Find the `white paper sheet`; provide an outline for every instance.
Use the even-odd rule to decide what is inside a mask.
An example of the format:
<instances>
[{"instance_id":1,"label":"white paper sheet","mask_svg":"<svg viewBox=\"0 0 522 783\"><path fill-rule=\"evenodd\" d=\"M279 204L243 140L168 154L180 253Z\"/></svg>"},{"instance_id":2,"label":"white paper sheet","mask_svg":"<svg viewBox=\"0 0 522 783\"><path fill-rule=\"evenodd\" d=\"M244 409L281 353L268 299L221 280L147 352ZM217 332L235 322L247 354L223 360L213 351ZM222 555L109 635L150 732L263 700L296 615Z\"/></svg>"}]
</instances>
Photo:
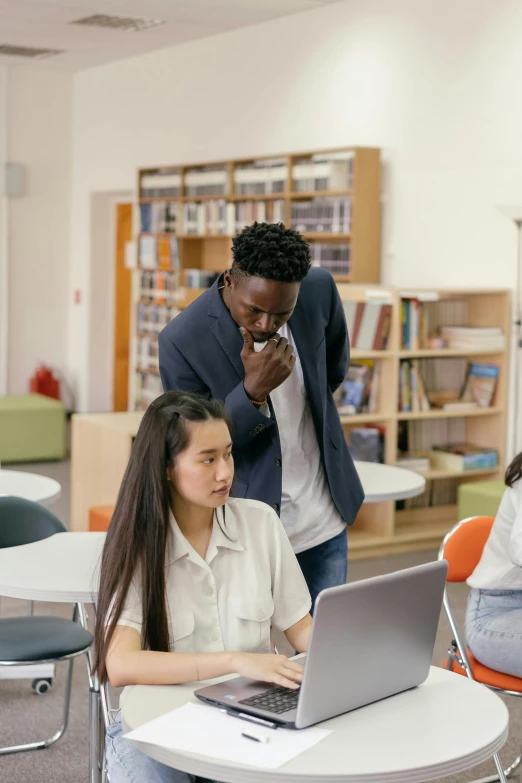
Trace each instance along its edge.
<instances>
[{"instance_id":1,"label":"white paper sheet","mask_svg":"<svg viewBox=\"0 0 522 783\"><path fill-rule=\"evenodd\" d=\"M229 716L221 712L216 708L189 703L145 724L126 734L125 738L176 750L180 750L246 765L274 769L279 767L316 744L332 732L314 727L301 730L277 729L268 729L247 721ZM243 737L242 732L270 740L266 743L257 742Z\"/></svg>"}]
</instances>

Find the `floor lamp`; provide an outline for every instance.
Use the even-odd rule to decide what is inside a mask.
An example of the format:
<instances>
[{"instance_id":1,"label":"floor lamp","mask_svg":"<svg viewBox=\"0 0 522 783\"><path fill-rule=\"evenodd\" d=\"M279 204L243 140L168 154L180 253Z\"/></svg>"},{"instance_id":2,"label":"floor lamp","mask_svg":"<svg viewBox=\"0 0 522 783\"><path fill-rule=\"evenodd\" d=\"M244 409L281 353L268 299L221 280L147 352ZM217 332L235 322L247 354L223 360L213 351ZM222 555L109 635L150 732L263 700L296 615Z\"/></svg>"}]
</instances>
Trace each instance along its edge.
<instances>
[{"instance_id":1,"label":"floor lamp","mask_svg":"<svg viewBox=\"0 0 522 783\"><path fill-rule=\"evenodd\" d=\"M508 205L498 205L498 210L505 216L512 220L517 229L516 285L514 308L514 318L513 323L515 336L514 353L514 397L513 408L514 430L512 442L514 456L522 451L522 447L520 443L520 417L521 403L520 399L521 385L520 378L522 343L522 206Z\"/></svg>"}]
</instances>

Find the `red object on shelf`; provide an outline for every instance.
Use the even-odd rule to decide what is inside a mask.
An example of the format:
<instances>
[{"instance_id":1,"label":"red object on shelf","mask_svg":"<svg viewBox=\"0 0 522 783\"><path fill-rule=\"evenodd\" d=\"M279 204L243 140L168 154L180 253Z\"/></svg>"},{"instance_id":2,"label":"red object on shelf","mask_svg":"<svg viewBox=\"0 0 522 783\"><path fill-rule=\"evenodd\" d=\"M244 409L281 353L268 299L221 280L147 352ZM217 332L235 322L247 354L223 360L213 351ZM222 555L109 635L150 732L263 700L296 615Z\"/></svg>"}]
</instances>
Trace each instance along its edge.
<instances>
[{"instance_id":1,"label":"red object on shelf","mask_svg":"<svg viewBox=\"0 0 522 783\"><path fill-rule=\"evenodd\" d=\"M52 372L48 367L41 365L36 369L35 373L30 380L30 392L44 395L59 400L60 398L60 384L59 380L55 378Z\"/></svg>"}]
</instances>

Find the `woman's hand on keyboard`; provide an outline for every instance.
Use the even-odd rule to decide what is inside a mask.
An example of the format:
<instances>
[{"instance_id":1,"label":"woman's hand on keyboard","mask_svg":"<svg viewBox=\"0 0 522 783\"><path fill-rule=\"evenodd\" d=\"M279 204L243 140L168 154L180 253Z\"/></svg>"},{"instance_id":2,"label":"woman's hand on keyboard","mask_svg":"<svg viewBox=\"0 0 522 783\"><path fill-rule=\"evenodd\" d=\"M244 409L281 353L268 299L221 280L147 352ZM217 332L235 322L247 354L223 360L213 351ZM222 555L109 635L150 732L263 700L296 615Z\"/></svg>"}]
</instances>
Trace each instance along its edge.
<instances>
[{"instance_id":1,"label":"woman's hand on keyboard","mask_svg":"<svg viewBox=\"0 0 522 783\"><path fill-rule=\"evenodd\" d=\"M235 654L234 668L239 675L250 679L263 681L272 683L295 690L299 688L303 675L303 666L282 655L239 652Z\"/></svg>"}]
</instances>

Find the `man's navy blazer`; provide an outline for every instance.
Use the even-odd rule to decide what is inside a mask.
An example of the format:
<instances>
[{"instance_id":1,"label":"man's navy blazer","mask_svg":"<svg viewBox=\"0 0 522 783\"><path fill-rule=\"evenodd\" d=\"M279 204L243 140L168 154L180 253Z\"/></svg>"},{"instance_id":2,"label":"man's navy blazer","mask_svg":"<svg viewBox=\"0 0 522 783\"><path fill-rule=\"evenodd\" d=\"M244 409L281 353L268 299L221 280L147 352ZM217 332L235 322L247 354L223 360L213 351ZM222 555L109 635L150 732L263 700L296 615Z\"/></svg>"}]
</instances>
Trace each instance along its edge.
<instances>
[{"instance_id":1,"label":"man's navy blazer","mask_svg":"<svg viewBox=\"0 0 522 783\"><path fill-rule=\"evenodd\" d=\"M276 420L272 408L272 418L265 417L249 400L243 386L244 370L240 354L245 342L220 295L217 282L165 327L159 336L159 358L161 378L164 390L186 390L223 400L234 424L233 453L235 464L235 477L232 491L235 496L255 499L272 505L279 514L282 488L281 448ZM329 272L320 268L312 268L302 283L294 312L288 322L302 365L307 396L311 410L322 460L333 500L343 520L348 524L352 524L364 498L362 487L348 450L333 393L343 381L349 365L349 343L343 307L334 281Z\"/></svg>"}]
</instances>

